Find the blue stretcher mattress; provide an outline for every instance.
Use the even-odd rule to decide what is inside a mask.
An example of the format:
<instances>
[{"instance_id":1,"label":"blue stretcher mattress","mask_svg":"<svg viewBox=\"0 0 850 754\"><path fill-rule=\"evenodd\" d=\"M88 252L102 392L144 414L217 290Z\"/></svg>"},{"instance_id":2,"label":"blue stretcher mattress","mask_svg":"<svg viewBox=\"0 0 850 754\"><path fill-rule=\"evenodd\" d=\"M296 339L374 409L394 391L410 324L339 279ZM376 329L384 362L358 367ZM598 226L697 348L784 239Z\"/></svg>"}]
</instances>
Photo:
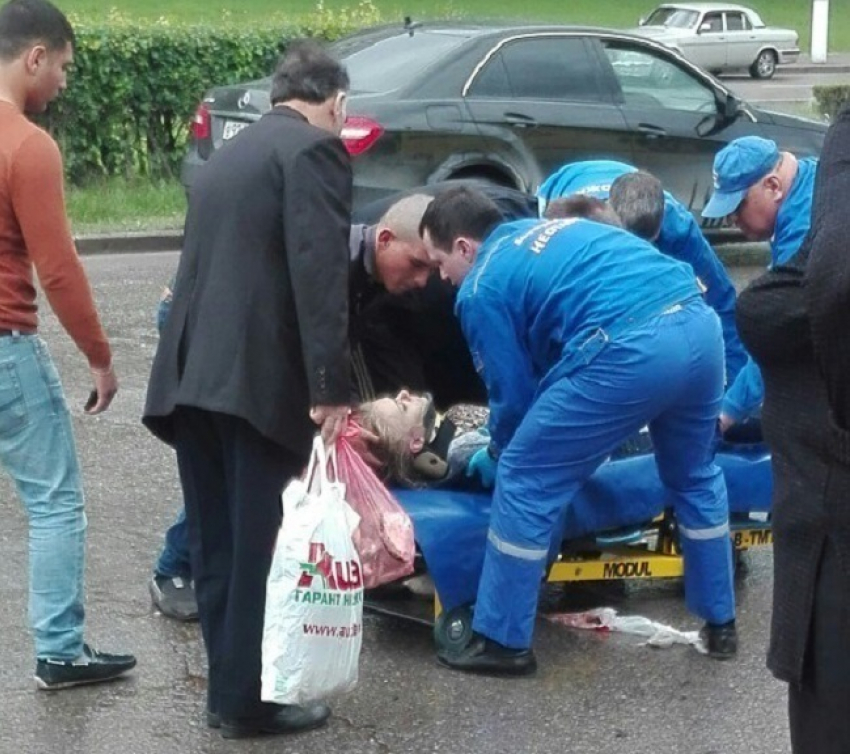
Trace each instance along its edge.
<instances>
[{"instance_id":1,"label":"blue stretcher mattress","mask_svg":"<svg viewBox=\"0 0 850 754\"><path fill-rule=\"evenodd\" d=\"M441 488L437 489L395 489L394 493L412 519L416 539L444 607L448 609L474 601L483 561L491 504L491 494ZM644 524L663 512L666 500L652 452L609 461L602 465L577 494L563 523L561 541L622 527ZM772 481L769 452L763 444L742 446L721 446L715 458L725 475L731 513L770 512L772 492Z\"/></svg>"}]
</instances>

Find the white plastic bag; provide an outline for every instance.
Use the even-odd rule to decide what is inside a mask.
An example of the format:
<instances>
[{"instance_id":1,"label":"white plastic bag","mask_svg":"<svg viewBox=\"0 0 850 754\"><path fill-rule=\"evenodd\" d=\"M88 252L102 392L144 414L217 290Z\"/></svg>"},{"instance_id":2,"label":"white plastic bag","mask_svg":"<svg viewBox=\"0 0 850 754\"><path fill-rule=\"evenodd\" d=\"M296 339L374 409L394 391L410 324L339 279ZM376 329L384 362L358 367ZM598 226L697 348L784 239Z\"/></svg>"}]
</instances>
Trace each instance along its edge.
<instances>
[{"instance_id":1,"label":"white plastic bag","mask_svg":"<svg viewBox=\"0 0 850 754\"><path fill-rule=\"evenodd\" d=\"M362 639L362 570L351 536L359 521L358 516L344 500L345 486L328 478L328 459L322 440L317 436L304 480L292 480L283 492L283 518L268 579L262 647L261 697L263 701L285 704L300 704L351 690L357 682L359 656Z\"/></svg>"},{"instance_id":2,"label":"white plastic bag","mask_svg":"<svg viewBox=\"0 0 850 754\"><path fill-rule=\"evenodd\" d=\"M700 653L706 653L697 631L683 631L642 616L620 616L614 608L603 607L576 613L551 614L546 618L558 624L581 629L615 631L640 636L646 639L645 645L661 648L669 647L675 644L693 645Z\"/></svg>"}]
</instances>

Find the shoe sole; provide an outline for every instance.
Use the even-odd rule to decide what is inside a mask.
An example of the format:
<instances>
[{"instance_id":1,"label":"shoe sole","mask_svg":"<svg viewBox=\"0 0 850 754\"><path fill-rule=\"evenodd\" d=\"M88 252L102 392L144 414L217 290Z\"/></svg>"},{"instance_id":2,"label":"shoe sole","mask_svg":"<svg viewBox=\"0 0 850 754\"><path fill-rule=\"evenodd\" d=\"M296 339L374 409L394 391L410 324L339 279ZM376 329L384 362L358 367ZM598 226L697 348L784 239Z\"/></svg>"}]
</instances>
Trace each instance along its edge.
<instances>
[{"instance_id":1,"label":"shoe sole","mask_svg":"<svg viewBox=\"0 0 850 754\"><path fill-rule=\"evenodd\" d=\"M502 678L515 678L528 677L536 674L537 670L536 664L524 668L513 670L488 670L458 667L452 664L443 658L437 655L436 660L438 665L455 671L462 672L472 675Z\"/></svg>"},{"instance_id":2,"label":"shoe sole","mask_svg":"<svg viewBox=\"0 0 850 754\"><path fill-rule=\"evenodd\" d=\"M112 682L125 676L135 665L119 672L118 674L106 677L56 683L52 684L48 683L38 676L34 676L37 689L43 691L48 691L61 690L78 686Z\"/></svg>"}]
</instances>

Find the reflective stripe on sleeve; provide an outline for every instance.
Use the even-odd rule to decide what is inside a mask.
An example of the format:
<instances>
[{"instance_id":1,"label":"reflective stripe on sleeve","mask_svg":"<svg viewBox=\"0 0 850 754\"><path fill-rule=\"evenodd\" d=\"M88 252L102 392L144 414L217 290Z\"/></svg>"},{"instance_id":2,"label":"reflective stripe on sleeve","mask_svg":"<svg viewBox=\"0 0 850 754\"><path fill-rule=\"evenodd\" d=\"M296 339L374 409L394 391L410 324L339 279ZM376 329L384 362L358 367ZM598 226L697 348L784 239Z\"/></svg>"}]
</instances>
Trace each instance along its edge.
<instances>
[{"instance_id":1,"label":"reflective stripe on sleeve","mask_svg":"<svg viewBox=\"0 0 850 754\"><path fill-rule=\"evenodd\" d=\"M506 542L498 537L492 530L488 530L488 540L493 547L501 553L519 559L530 561L536 561L546 559L548 552L548 548L539 549L523 548Z\"/></svg>"},{"instance_id":2,"label":"reflective stripe on sleeve","mask_svg":"<svg viewBox=\"0 0 850 754\"><path fill-rule=\"evenodd\" d=\"M682 535L691 540L708 540L722 537L729 536L730 532L728 521L723 524L718 526L704 529L690 529L679 524L678 529Z\"/></svg>"}]
</instances>

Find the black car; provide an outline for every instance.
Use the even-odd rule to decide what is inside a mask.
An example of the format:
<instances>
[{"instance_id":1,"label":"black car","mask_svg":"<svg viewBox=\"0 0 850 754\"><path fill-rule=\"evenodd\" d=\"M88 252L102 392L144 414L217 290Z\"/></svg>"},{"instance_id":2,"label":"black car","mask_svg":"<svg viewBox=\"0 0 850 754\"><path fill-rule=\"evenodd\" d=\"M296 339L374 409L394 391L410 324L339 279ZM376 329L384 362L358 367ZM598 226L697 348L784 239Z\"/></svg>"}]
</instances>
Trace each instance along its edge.
<instances>
[{"instance_id":1,"label":"black car","mask_svg":"<svg viewBox=\"0 0 850 754\"><path fill-rule=\"evenodd\" d=\"M349 115L342 137L353 158L356 207L395 191L449 179L473 177L533 192L548 174L566 162L599 158L617 159L651 171L681 201L698 213L712 191L712 157L726 142L752 133L775 140L781 148L802 156L818 155L827 126L819 122L758 109L739 99L720 82L659 43L612 30L563 26L520 26L407 24L367 29L335 42L330 49L347 66L351 80ZM183 184L190 190L193 174L215 149L269 109L270 78L246 84L215 88L204 97L193 123L191 145L182 170Z\"/></svg>"}]
</instances>

